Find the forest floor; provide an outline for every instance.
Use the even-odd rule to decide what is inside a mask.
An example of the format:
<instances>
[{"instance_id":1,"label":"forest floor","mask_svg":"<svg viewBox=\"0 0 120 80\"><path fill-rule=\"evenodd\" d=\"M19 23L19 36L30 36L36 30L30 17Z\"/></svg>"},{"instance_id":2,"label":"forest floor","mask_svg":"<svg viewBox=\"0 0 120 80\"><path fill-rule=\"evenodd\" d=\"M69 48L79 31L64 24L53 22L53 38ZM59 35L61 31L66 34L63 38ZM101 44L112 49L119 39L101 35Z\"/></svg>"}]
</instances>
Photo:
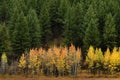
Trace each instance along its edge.
<instances>
[{"instance_id":1,"label":"forest floor","mask_svg":"<svg viewBox=\"0 0 120 80\"><path fill-rule=\"evenodd\" d=\"M32 76L28 75L30 76L20 75L0 75L0 80L120 80L120 75L118 76L108 75L110 76L106 75L108 76L98 75L100 76L97 75L93 76L95 75L81 74L76 77L70 76L59 77L47 76L40 76L34 75L36 76Z\"/></svg>"}]
</instances>

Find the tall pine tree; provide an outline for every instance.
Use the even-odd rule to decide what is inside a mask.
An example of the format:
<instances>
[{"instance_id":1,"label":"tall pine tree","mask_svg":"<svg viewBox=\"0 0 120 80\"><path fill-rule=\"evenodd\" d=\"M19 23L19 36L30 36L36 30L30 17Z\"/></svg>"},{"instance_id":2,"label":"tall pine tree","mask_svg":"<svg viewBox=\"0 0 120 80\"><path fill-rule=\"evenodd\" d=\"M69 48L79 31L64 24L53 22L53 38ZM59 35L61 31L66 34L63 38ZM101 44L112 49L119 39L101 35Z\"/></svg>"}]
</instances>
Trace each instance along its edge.
<instances>
[{"instance_id":1,"label":"tall pine tree","mask_svg":"<svg viewBox=\"0 0 120 80\"><path fill-rule=\"evenodd\" d=\"M83 24L82 26L83 22L83 16L82 18L83 14L83 8L81 3L79 3L71 7L69 5L69 9L68 7L67 12L65 18L65 26L63 35L63 37L64 35L63 40L66 45L70 45L71 43L77 46L82 46L83 32L82 33L83 29Z\"/></svg>"},{"instance_id":2,"label":"tall pine tree","mask_svg":"<svg viewBox=\"0 0 120 80\"><path fill-rule=\"evenodd\" d=\"M28 25L27 20L22 11L19 16L18 15L17 20L15 24L15 29L13 33L13 37L12 46L13 50L16 55L16 57L19 57L23 52L24 54L24 51L29 49L30 47L30 39Z\"/></svg>"},{"instance_id":3,"label":"tall pine tree","mask_svg":"<svg viewBox=\"0 0 120 80\"><path fill-rule=\"evenodd\" d=\"M42 7L41 12L39 18L40 16L40 24L42 32L42 38L41 36L42 46L45 46L48 45L51 40L52 36L52 33L50 23L51 25L50 20L49 7L49 5L47 1L45 2L44 3ZM47 45L45 45L45 44L46 44Z\"/></svg>"},{"instance_id":4,"label":"tall pine tree","mask_svg":"<svg viewBox=\"0 0 120 80\"><path fill-rule=\"evenodd\" d=\"M89 9L88 9L86 14L84 18L84 27L86 28L85 33L84 40L83 38L84 46L85 50L87 50L91 44L92 45L95 47L99 47L100 43L100 34L98 28L98 18L97 18L94 10L92 5L90 5Z\"/></svg>"},{"instance_id":5,"label":"tall pine tree","mask_svg":"<svg viewBox=\"0 0 120 80\"><path fill-rule=\"evenodd\" d=\"M116 35L117 31L116 33L116 27L115 23L114 18L110 12L109 15L108 13L105 21L104 33L103 34L104 40L104 44L105 46L110 48L111 50L115 45L116 47L117 41L116 43L117 33Z\"/></svg>"},{"instance_id":6,"label":"tall pine tree","mask_svg":"<svg viewBox=\"0 0 120 80\"><path fill-rule=\"evenodd\" d=\"M34 9L30 9L28 14L27 17L28 24L30 37L31 48L39 48L40 46L41 32L41 30L38 18L35 10Z\"/></svg>"},{"instance_id":7,"label":"tall pine tree","mask_svg":"<svg viewBox=\"0 0 120 80\"><path fill-rule=\"evenodd\" d=\"M8 0L1 0L0 3L0 22L2 22L6 23L7 22L9 17L8 10L9 9L8 6L9 8L7 1Z\"/></svg>"},{"instance_id":8,"label":"tall pine tree","mask_svg":"<svg viewBox=\"0 0 120 80\"><path fill-rule=\"evenodd\" d=\"M9 36L8 32L8 28L4 25L1 25L0 23L0 56L1 56L3 52L7 52L6 53L10 51L11 49Z\"/></svg>"}]
</instances>

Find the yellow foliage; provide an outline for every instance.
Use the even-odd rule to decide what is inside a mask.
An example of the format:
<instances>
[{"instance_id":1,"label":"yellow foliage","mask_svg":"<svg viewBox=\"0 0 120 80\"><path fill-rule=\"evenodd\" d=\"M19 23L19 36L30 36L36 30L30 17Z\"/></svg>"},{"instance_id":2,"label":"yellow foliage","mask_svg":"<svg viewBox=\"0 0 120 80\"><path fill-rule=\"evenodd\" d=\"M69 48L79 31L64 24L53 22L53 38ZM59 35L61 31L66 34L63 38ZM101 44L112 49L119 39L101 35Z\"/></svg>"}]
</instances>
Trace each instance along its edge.
<instances>
[{"instance_id":1,"label":"yellow foliage","mask_svg":"<svg viewBox=\"0 0 120 80\"><path fill-rule=\"evenodd\" d=\"M72 43L71 46L69 48L69 52L74 54L76 51L75 47Z\"/></svg>"},{"instance_id":2,"label":"yellow foliage","mask_svg":"<svg viewBox=\"0 0 120 80\"><path fill-rule=\"evenodd\" d=\"M67 57L68 53L68 49L65 47L61 49L61 57L63 58Z\"/></svg>"},{"instance_id":3,"label":"yellow foliage","mask_svg":"<svg viewBox=\"0 0 120 80\"><path fill-rule=\"evenodd\" d=\"M3 53L1 58L2 60L3 61L5 62L3 63L7 63L7 58L6 53Z\"/></svg>"},{"instance_id":4,"label":"yellow foliage","mask_svg":"<svg viewBox=\"0 0 120 80\"><path fill-rule=\"evenodd\" d=\"M29 62L28 67L32 69L34 68L38 68L39 67L41 62L40 61L38 58L39 54L37 50L30 50L29 57Z\"/></svg>"},{"instance_id":5,"label":"yellow foliage","mask_svg":"<svg viewBox=\"0 0 120 80\"><path fill-rule=\"evenodd\" d=\"M18 64L19 67L24 69L26 66L26 60L24 54L22 54L22 57L21 55L19 62L19 66Z\"/></svg>"},{"instance_id":6,"label":"yellow foliage","mask_svg":"<svg viewBox=\"0 0 120 80\"><path fill-rule=\"evenodd\" d=\"M63 72L65 69L65 62L63 58L61 57L60 56L58 60L57 58L56 65L56 66L59 72Z\"/></svg>"},{"instance_id":7,"label":"yellow foliage","mask_svg":"<svg viewBox=\"0 0 120 80\"><path fill-rule=\"evenodd\" d=\"M75 63L80 63L81 59L81 51L78 47L75 55Z\"/></svg>"},{"instance_id":8,"label":"yellow foliage","mask_svg":"<svg viewBox=\"0 0 120 80\"><path fill-rule=\"evenodd\" d=\"M103 53L100 48L98 49L97 47L95 51L95 57L94 55L95 59L94 57L95 61L102 63L103 63L104 58Z\"/></svg>"},{"instance_id":9,"label":"yellow foliage","mask_svg":"<svg viewBox=\"0 0 120 80\"><path fill-rule=\"evenodd\" d=\"M109 65L110 61L111 54L109 48L107 48L107 50L104 55L104 66L107 67Z\"/></svg>"},{"instance_id":10,"label":"yellow foliage","mask_svg":"<svg viewBox=\"0 0 120 80\"><path fill-rule=\"evenodd\" d=\"M74 66L75 64L79 64L81 60L81 50L78 48L76 51L75 46L71 45L69 49L66 47L58 47L54 46L54 47L47 49L49 50L44 50L43 48L37 49L39 50L34 49L30 50L29 55L28 64L28 68L34 70L39 70L40 66L43 68L47 68L51 73L54 69L54 66L58 68L57 69L60 73L64 73L64 72L66 69L69 73L73 65ZM24 54L23 54L20 59L19 67L24 68L26 67L26 62Z\"/></svg>"},{"instance_id":11,"label":"yellow foliage","mask_svg":"<svg viewBox=\"0 0 120 80\"><path fill-rule=\"evenodd\" d=\"M61 48L56 47L55 45L53 48L53 52L54 51L56 56L60 56L60 54Z\"/></svg>"},{"instance_id":12,"label":"yellow foliage","mask_svg":"<svg viewBox=\"0 0 120 80\"><path fill-rule=\"evenodd\" d=\"M116 47L113 49L113 51L110 57L110 64L114 66L112 67L118 66L116 65L120 65L120 55Z\"/></svg>"},{"instance_id":13,"label":"yellow foliage","mask_svg":"<svg viewBox=\"0 0 120 80\"><path fill-rule=\"evenodd\" d=\"M86 64L88 64L89 68L93 66L95 58L95 52L93 46L90 46L86 57Z\"/></svg>"}]
</instances>

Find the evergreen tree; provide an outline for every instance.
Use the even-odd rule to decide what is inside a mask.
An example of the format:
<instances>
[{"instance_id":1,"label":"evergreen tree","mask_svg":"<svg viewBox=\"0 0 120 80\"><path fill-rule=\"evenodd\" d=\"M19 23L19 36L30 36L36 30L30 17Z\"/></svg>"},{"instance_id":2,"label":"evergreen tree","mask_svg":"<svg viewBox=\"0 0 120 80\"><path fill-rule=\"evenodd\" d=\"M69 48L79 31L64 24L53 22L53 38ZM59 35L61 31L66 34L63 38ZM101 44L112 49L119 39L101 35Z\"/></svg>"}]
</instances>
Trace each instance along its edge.
<instances>
[{"instance_id":1,"label":"evergreen tree","mask_svg":"<svg viewBox=\"0 0 120 80\"><path fill-rule=\"evenodd\" d=\"M66 45L71 46L69 45L74 42L71 40L75 39L73 37L74 34L73 34L75 30L73 31L74 28L73 27L74 21L73 23L74 19L74 16L73 7L69 6L66 13L65 18L65 24L63 36L63 41Z\"/></svg>"},{"instance_id":2,"label":"evergreen tree","mask_svg":"<svg viewBox=\"0 0 120 80\"><path fill-rule=\"evenodd\" d=\"M7 22L9 16L8 11L8 7L9 7L7 3L7 0L1 0L0 3L1 3L0 6L0 22Z\"/></svg>"},{"instance_id":3,"label":"evergreen tree","mask_svg":"<svg viewBox=\"0 0 120 80\"><path fill-rule=\"evenodd\" d=\"M39 21L36 13L34 9L30 9L28 14L27 17L28 24L30 37L31 48L36 48L40 47L40 44L41 32Z\"/></svg>"},{"instance_id":4,"label":"evergreen tree","mask_svg":"<svg viewBox=\"0 0 120 80\"><path fill-rule=\"evenodd\" d=\"M9 37L8 30L5 25L0 25L0 56L1 56L3 52L9 52L11 48L10 46L10 42Z\"/></svg>"},{"instance_id":5,"label":"evergreen tree","mask_svg":"<svg viewBox=\"0 0 120 80\"><path fill-rule=\"evenodd\" d=\"M9 16L10 14L9 22L8 27L9 25L9 29L10 39L12 43L12 38L14 33L13 33L16 26L17 20L18 18L17 17L21 14L19 13L23 12L23 9L25 14L25 11L23 7L21 7L25 5L21 3L24 3L23 0L19 1L20 0L9 0L9 5L8 3L9 7Z\"/></svg>"},{"instance_id":6,"label":"evergreen tree","mask_svg":"<svg viewBox=\"0 0 120 80\"><path fill-rule=\"evenodd\" d=\"M13 39L12 41L13 37L13 33L14 35L13 31L14 32L17 21L18 18L17 18L19 15L19 10L16 8L18 7L14 8L13 12L13 16L12 14L9 21L9 25L8 23L9 27L8 27L9 29L10 39L12 43Z\"/></svg>"},{"instance_id":7,"label":"evergreen tree","mask_svg":"<svg viewBox=\"0 0 120 80\"><path fill-rule=\"evenodd\" d=\"M82 18L83 13L83 9L82 4L79 3L75 5L71 8L71 6L67 11L65 20L66 22L65 23L65 27L64 34L63 32L64 38L63 39L65 44L70 45L72 43L77 46L82 46L83 32L82 33L83 29L83 24L82 26L83 22L83 16Z\"/></svg>"},{"instance_id":8,"label":"evergreen tree","mask_svg":"<svg viewBox=\"0 0 120 80\"><path fill-rule=\"evenodd\" d=\"M26 2L28 10L30 8L36 9L37 5L38 7L37 2L39 0L30 0L26 1ZM40 1L41 1L42 0L40 0Z\"/></svg>"},{"instance_id":9,"label":"evergreen tree","mask_svg":"<svg viewBox=\"0 0 120 80\"><path fill-rule=\"evenodd\" d=\"M85 50L89 48L90 45L94 45L92 46L97 47L100 45L100 34L98 28L98 18L97 18L94 10L91 4L89 8L90 9L88 9L86 14L84 18L84 26L86 29L84 39L83 38L84 46Z\"/></svg>"},{"instance_id":10,"label":"evergreen tree","mask_svg":"<svg viewBox=\"0 0 120 80\"><path fill-rule=\"evenodd\" d=\"M105 25L105 21L106 11L107 5L106 7L106 2L103 0L100 1L99 0L96 8L97 12L98 19L99 17L98 23L99 21L99 28L98 28L100 32L100 35L101 43L104 43L103 32L104 27ZM100 44L100 47L105 50L107 49L104 49L104 44Z\"/></svg>"},{"instance_id":11,"label":"evergreen tree","mask_svg":"<svg viewBox=\"0 0 120 80\"><path fill-rule=\"evenodd\" d=\"M57 0L53 0L49 2L49 7L50 7L49 11L50 19L50 25L52 33L52 37L53 35L52 39L58 37L59 37L59 35L61 31L61 27L59 21L58 23L59 18L57 17L59 17L58 13L58 9L59 3Z\"/></svg>"},{"instance_id":12,"label":"evergreen tree","mask_svg":"<svg viewBox=\"0 0 120 80\"><path fill-rule=\"evenodd\" d=\"M83 15L84 17L83 7L82 3L77 3L74 9L75 11L75 15L74 19L75 17L74 25L73 25L76 29L77 33L76 31L76 35L74 39L76 40L73 41L74 45L82 47L83 45L83 40L84 34L83 30L84 32L83 21Z\"/></svg>"},{"instance_id":13,"label":"evergreen tree","mask_svg":"<svg viewBox=\"0 0 120 80\"><path fill-rule=\"evenodd\" d=\"M120 19L120 0L116 0L118 1L118 5L117 9L118 9L116 12L115 21L117 34L117 46L120 46L120 35L119 37L120 33L120 21L119 23Z\"/></svg>"},{"instance_id":14,"label":"evergreen tree","mask_svg":"<svg viewBox=\"0 0 120 80\"><path fill-rule=\"evenodd\" d=\"M61 37L62 39L62 35L64 31L65 23L65 14L67 11L67 9L70 5L69 0L59 0L61 1L57 2L59 5L57 9L57 11L56 18L52 18L53 21L55 21L53 22L51 23L54 24L54 22L57 24L51 26L51 28L55 28L51 31L53 31L53 36L54 38L58 41L54 44L58 45L56 44L60 45L62 40ZM57 36L55 37L54 37L55 35ZM54 13L53 12L53 14L54 14ZM56 34L56 33L57 33L58 34Z\"/></svg>"},{"instance_id":15,"label":"evergreen tree","mask_svg":"<svg viewBox=\"0 0 120 80\"><path fill-rule=\"evenodd\" d=\"M30 47L30 41L29 32L27 20L22 11L19 16L18 15L17 20L15 24L15 29L13 33L13 37L12 46L14 53L18 53L16 55L16 57L20 57L18 56L21 55L24 51L29 49Z\"/></svg>"},{"instance_id":16,"label":"evergreen tree","mask_svg":"<svg viewBox=\"0 0 120 80\"><path fill-rule=\"evenodd\" d=\"M105 46L110 48L111 50L115 45L116 47L117 42L116 41L117 36L116 31L116 27L115 23L114 18L110 12L109 15L108 13L105 21L104 33L103 34L104 40L104 44Z\"/></svg>"},{"instance_id":17,"label":"evergreen tree","mask_svg":"<svg viewBox=\"0 0 120 80\"><path fill-rule=\"evenodd\" d=\"M39 15L41 11L43 5L46 0L37 0L36 12L38 16Z\"/></svg>"},{"instance_id":18,"label":"evergreen tree","mask_svg":"<svg viewBox=\"0 0 120 80\"><path fill-rule=\"evenodd\" d=\"M41 10L40 17L40 24L42 32L42 36L41 41L42 39L42 45L45 46L45 43L47 45L51 39L52 37L52 33L50 25L50 23L51 25L50 20L49 7L48 2L44 2L44 3Z\"/></svg>"},{"instance_id":19,"label":"evergreen tree","mask_svg":"<svg viewBox=\"0 0 120 80\"><path fill-rule=\"evenodd\" d=\"M50 13L49 11L50 15L51 28L52 32L52 38L53 42L55 40L57 40L55 44L59 44L58 45L61 43L61 39L64 27L64 19L66 11L68 6L70 5L68 0L63 0L57 1L59 0L54 0L50 2L50 11L49 9Z\"/></svg>"}]
</instances>

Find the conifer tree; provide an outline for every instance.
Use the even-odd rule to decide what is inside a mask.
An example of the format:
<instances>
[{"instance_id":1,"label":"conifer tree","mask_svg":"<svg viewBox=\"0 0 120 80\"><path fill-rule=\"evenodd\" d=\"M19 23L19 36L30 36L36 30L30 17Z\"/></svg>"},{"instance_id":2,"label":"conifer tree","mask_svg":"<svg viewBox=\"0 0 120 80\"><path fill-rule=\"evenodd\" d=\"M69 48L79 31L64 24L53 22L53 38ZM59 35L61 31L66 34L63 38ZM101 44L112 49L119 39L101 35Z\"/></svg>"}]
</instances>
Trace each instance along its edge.
<instances>
[{"instance_id":1,"label":"conifer tree","mask_svg":"<svg viewBox=\"0 0 120 80\"><path fill-rule=\"evenodd\" d=\"M92 6L91 4L89 8L90 9L88 9L86 14L84 18L84 28L86 28L85 32L84 30L85 34L83 41L84 43L84 48L87 49L88 49L89 46L92 45L95 47L98 47L100 44L100 34L98 28L98 18L97 18L93 7Z\"/></svg>"},{"instance_id":2,"label":"conifer tree","mask_svg":"<svg viewBox=\"0 0 120 80\"><path fill-rule=\"evenodd\" d=\"M10 39L12 43L13 39L12 41L13 38L13 34L15 33L13 33L15 29L18 17L20 15L21 11L22 11L24 10L20 7L22 7L20 2L17 0L9 0L9 14L10 16L8 24L9 22L8 27L9 25L8 29L9 28ZM20 1L22 2L23 0Z\"/></svg>"},{"instance_id":3,"label":"conifer tree","mask_svg":"<svg viewBox=\"0 0 120 80\"><path fill-rule=\"evenodd\" d=\"M0 22L7 22L9 16L8 11L8 6L9 8L7 1L8 0L1 0L0 4L1 2L0 7Z\"/></svg>"},{"instance_id":4,"label":"conifer tree","mask_svg":"<svg viewBox=\"0 0 120 80\"><path fill-rule=\"evenodd\" d=\"M52 35L53 36L55 37L52 37L52 39L58 37L58 33L60 32L61 28L60 24L58 24L58 18L59 20L58 15L58 8L59 2L57 0L53 0L49 2L49 7L50 7L49 11L50 17L50 24ZM59 30L59 31L58 32L58 30Z\"/></svg>"},{"instance_id":5,"label":"conifer tree","mask_svg":"<svg viewBox=\"0 0 120 80\"><path fill-rule=\"evenodd\" d=\"M73 22L74 20L74 16L73 7L69 6L67 9L67 11L65 17L65 26L63 36L63 41L67 46L71 46L69 45L74 42L72 41L73 39L73 35L71 34L73 34L75 30L73 31L72 32L73 26L71 26L75 23Z\"/></svg>"},{"instance_id":6,"label":"conifer tree","mask_svg":"<svg viewBox=\"0 0 120 80\"><path fill-rule=\"evenodd\" d=\"M28 25L29 29L30 39L31 48L36 48L40 47L40 42L41 34L41 30L38 18L35 10L34 9L30 9L28 14L27 17Z\"/></svg>"},{"instance_id":7,"label":"conifer tree","mask_svg":"<svg viewBox=\"0 0 120 80\"><path fill-rule=\"evenodd\" d=\"M16 8L18 7L14 8L13 12L13 16L12 14L9 21L9 28L8 26L9 30L10 37L11 43L13 40L13 33L15 29L16 23L18 18L17 18L19 15L19 10Z\"/></svg>"},{"instance_id":8,"label":"conifer tree","mask_svg":"<svg viewBox=\"0 0 120 80\"><path fill-rule=\"evenodd\" d=\"M47 1L45 2L44 3L41 10L40 17L40 24L42 32L42 36L41 41L42 39L42 45L48 44L52 37L52 33L50 25L51 24L50 21L49 6L49 5Z\"/></svg>"},{"instance_id":9,"label":"conifer tree","mask_svg":"<svg viewBox=\"0 0 120 80\"><path fill-rule=\"evenodd\" d=\"M20 57L18 56L21 55L24 51L29 49L30 47L30 39L28 25L27 20L22 11L19 16L18 15L17 20L15 24L15 29L13 33L13 38L12 47L15 54L16 52L16 57Z\"/></svg>"},{"instance_id":10,"label":"conifer tree","mask_svg":"<svg viewBox=\"0 0 120 80\"><path fill-rule=\"evenodd\" d=\"M11 48L10 45L10 41L8 32L8 28L4 25L0 25L0 57L2 54L1 53L5 52L9 52Z\"/></svg>"},{"instance_id":11,"label":"conifer tree","mask_svg":"<svg viewBox=\"0 0 120 80\"><path fill-rule=\"evenodd\" d=\"M29 0L27 1L26 2L28 10L30 8L32 8L36 10L37 6L38 6L37 3L38 0ZM40 1L41 1L42 0L40 0Z\"/></svg>"},{"instance_id":12,"label":"conifer tree","mask_svg":"<svg viewBox=\"0 0 120 80\"><path fill-rule=\"evenodd\" d=\"M75 12L73 13L75 14L74 19L75 17L73 27L76 28L76 30L75 28L76 34L74 35L75 39L74 37L73 42L75 46L79 46L82 47L83 45L83 38L84 34L83 30L84 32L83 23L83 4L81 3L77 3L74 7Z\"/></svg>"},{"instance_id":13,"label":"conifer tree","mask_svg":"<svg viewBox=\"0 0 120 80\"><path fill-rule=\"evenodd\" d=\"M117 36L116 31L116 27L115 23L114 18L110 12L109 15L108 13L105 21L104 33L103 34L104 40L104 44L105 46L110 48L111 50L115 45L116 47L117 42L116 41Z\"/></svg>"},{"instance_id":14,"label":"conifer tree","mask_svg":"<svg viewBox=\"0 0 120 80\"><path fill-rule=\"evenodd\" d=\"M63 37L64 35L63 40L66 45L70 45L72 43L77 46L82 46L82 41L84 32L83 34L84 27L83 29L83 16L82 18L83 12L83 7L81 3L79 3L71 7L69 6L66 13L65 18L65 26L63 35Z\"/></svg>"}]
</instances>

